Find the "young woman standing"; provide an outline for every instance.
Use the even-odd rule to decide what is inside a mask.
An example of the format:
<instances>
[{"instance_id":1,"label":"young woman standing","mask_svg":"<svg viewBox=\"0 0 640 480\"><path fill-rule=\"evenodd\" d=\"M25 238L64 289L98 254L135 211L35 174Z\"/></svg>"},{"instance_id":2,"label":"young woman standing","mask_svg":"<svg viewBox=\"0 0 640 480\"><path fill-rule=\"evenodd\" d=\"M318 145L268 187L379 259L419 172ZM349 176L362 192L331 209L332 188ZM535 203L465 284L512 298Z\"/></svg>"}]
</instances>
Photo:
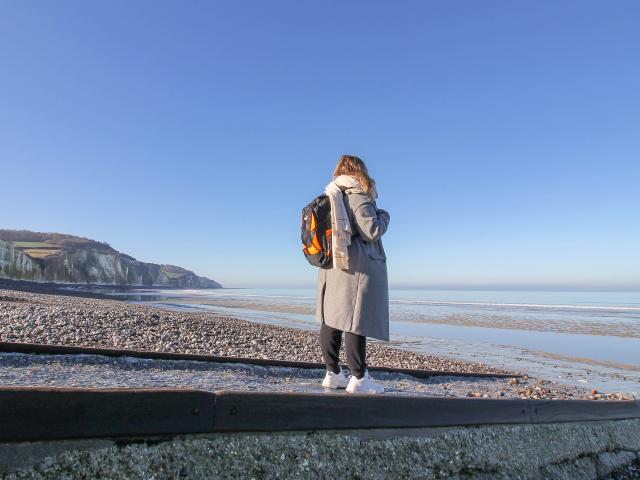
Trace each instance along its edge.
<instances>
[{"instance_id":1,"label":"young woman standing","mask_svg":"<svg viewBox=\"0 0 640 480\"><path fill-rule=\"evenodd\" d=\"M317 285L316 319L321 322L320 339L322 354L328 371L321 385L328 388L346 387L348 393L382 393L385 388L373 381L367 371L366 354L366 336L389 341L389 307L386 256L380 237L386 232L390 217L387 211L377 208L376 203L377 194L374 180L370 177L363 161L356 156L342 155L334 171L332 180L324 190L331 202L332 220L332 263L319 270ZM346 357L352 376L348 380L340 367L339 356L343 333L345 337Z\"/></svg>"}]
</instances>

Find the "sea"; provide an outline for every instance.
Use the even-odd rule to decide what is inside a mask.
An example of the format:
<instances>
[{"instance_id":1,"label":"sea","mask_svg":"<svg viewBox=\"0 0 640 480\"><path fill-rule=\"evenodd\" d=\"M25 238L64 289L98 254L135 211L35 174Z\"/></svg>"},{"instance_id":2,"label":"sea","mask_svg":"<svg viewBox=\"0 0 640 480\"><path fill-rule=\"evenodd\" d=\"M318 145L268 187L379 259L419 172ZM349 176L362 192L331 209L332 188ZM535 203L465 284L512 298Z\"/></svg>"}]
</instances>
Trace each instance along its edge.
<instances>
[{"instance_id":1,"label":"sea","mask_svg":"<svg viewBox=\"0 0 640 480\"><path fill-rule=\"evenodd\" d=\"M390 323L391 341L380 343L417 352L482 363L540 378L606 392L626 392L640 398L640 292L507 291L390 289ZM316 297L314 288L226 288L209 290L173 290L143 289L111 293L126 296L125 300L181 310L210 311L254 322L312 330L319 328L314 316Z\"/></svg>"}]
</instances>

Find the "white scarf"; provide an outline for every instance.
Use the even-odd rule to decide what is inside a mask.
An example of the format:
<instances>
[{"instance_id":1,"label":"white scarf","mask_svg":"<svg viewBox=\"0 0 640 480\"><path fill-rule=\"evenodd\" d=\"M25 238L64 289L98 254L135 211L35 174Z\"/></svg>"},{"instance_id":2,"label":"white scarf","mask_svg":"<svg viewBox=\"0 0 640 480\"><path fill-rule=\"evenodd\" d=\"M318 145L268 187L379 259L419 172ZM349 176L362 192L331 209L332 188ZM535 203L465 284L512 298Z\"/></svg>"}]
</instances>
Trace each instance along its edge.
<instances>
[{"instance_id":1,"label":"white scarf","mask_svg":"<svg viewBox=\"0 0 640 480\"><path fill-rule=\"evenodd\" d=\"M332 256L333 268L339 268L345 270L349 268L348 246L351 244L351 237L353 232L343 200L343 189L355 187L361 188L360 183L357 179L349 175L339 175L325 187L325 194L329 197L331 208L332 248Z\"/></svg>"}]
</instances>

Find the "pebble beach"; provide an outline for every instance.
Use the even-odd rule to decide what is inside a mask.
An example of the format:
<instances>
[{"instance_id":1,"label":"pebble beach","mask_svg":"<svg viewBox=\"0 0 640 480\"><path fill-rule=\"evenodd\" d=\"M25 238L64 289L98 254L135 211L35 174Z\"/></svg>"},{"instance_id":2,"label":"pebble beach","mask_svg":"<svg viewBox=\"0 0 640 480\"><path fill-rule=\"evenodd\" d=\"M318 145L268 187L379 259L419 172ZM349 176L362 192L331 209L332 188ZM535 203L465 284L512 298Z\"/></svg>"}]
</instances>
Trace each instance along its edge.
<instances>
[{"instance_id":1,"label":"pebble beach","mask_svg":"<svg viewBox=\"0 0 640 480\"><path fill-rule=\"evenodd\" d=\"M321 357L317 335L313 332L290 328L255 323L206 312L183 312L101 298L89 298L70 295L48 294L11 290L0 290L0 341L96 347L240 357L320 362ZM633 398L627 394L586 390L542 379L524 377L496 382L494 392L484 384L482 389L457 392L458 396L507 398L616 400ZM371 366L400 367L470 373L511 373L478 363L471 363L444 357L425 355L376 343L368 345L368 359Z\"/></svg>"}]
</instances>

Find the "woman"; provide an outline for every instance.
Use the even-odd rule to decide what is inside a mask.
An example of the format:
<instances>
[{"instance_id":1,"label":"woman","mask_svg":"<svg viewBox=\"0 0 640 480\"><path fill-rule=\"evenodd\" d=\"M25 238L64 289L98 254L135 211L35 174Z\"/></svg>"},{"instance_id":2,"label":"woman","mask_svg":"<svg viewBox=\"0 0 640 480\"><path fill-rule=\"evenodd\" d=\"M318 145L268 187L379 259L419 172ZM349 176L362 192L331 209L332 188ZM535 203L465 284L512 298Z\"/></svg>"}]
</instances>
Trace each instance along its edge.
<instances>
[{"instance_id":1,"label":"woman","mask_svg":"<svg viewBox=\"0 0 640 480\"><path fill-rule=\"evenodd\" d=\"M374 381L367 372L366 353L366 336L389 341L389 318L388 285L385 252L380 238L386 231L390 218L389 214L376 206L377 195L374 180L370 177L363 161L356 156L344 155L339 159L331 181L324 190L331 202L332 220L332 264L319 270L317 288L316 319L321 322L320 339L322 354L328 371L321 385L328 388L346 387L348 393L382 393L385 389ZM346 358L352 376L348 380L340 367L339 354L344 331L345 337Z\"/></svg>"}]
</instances>

